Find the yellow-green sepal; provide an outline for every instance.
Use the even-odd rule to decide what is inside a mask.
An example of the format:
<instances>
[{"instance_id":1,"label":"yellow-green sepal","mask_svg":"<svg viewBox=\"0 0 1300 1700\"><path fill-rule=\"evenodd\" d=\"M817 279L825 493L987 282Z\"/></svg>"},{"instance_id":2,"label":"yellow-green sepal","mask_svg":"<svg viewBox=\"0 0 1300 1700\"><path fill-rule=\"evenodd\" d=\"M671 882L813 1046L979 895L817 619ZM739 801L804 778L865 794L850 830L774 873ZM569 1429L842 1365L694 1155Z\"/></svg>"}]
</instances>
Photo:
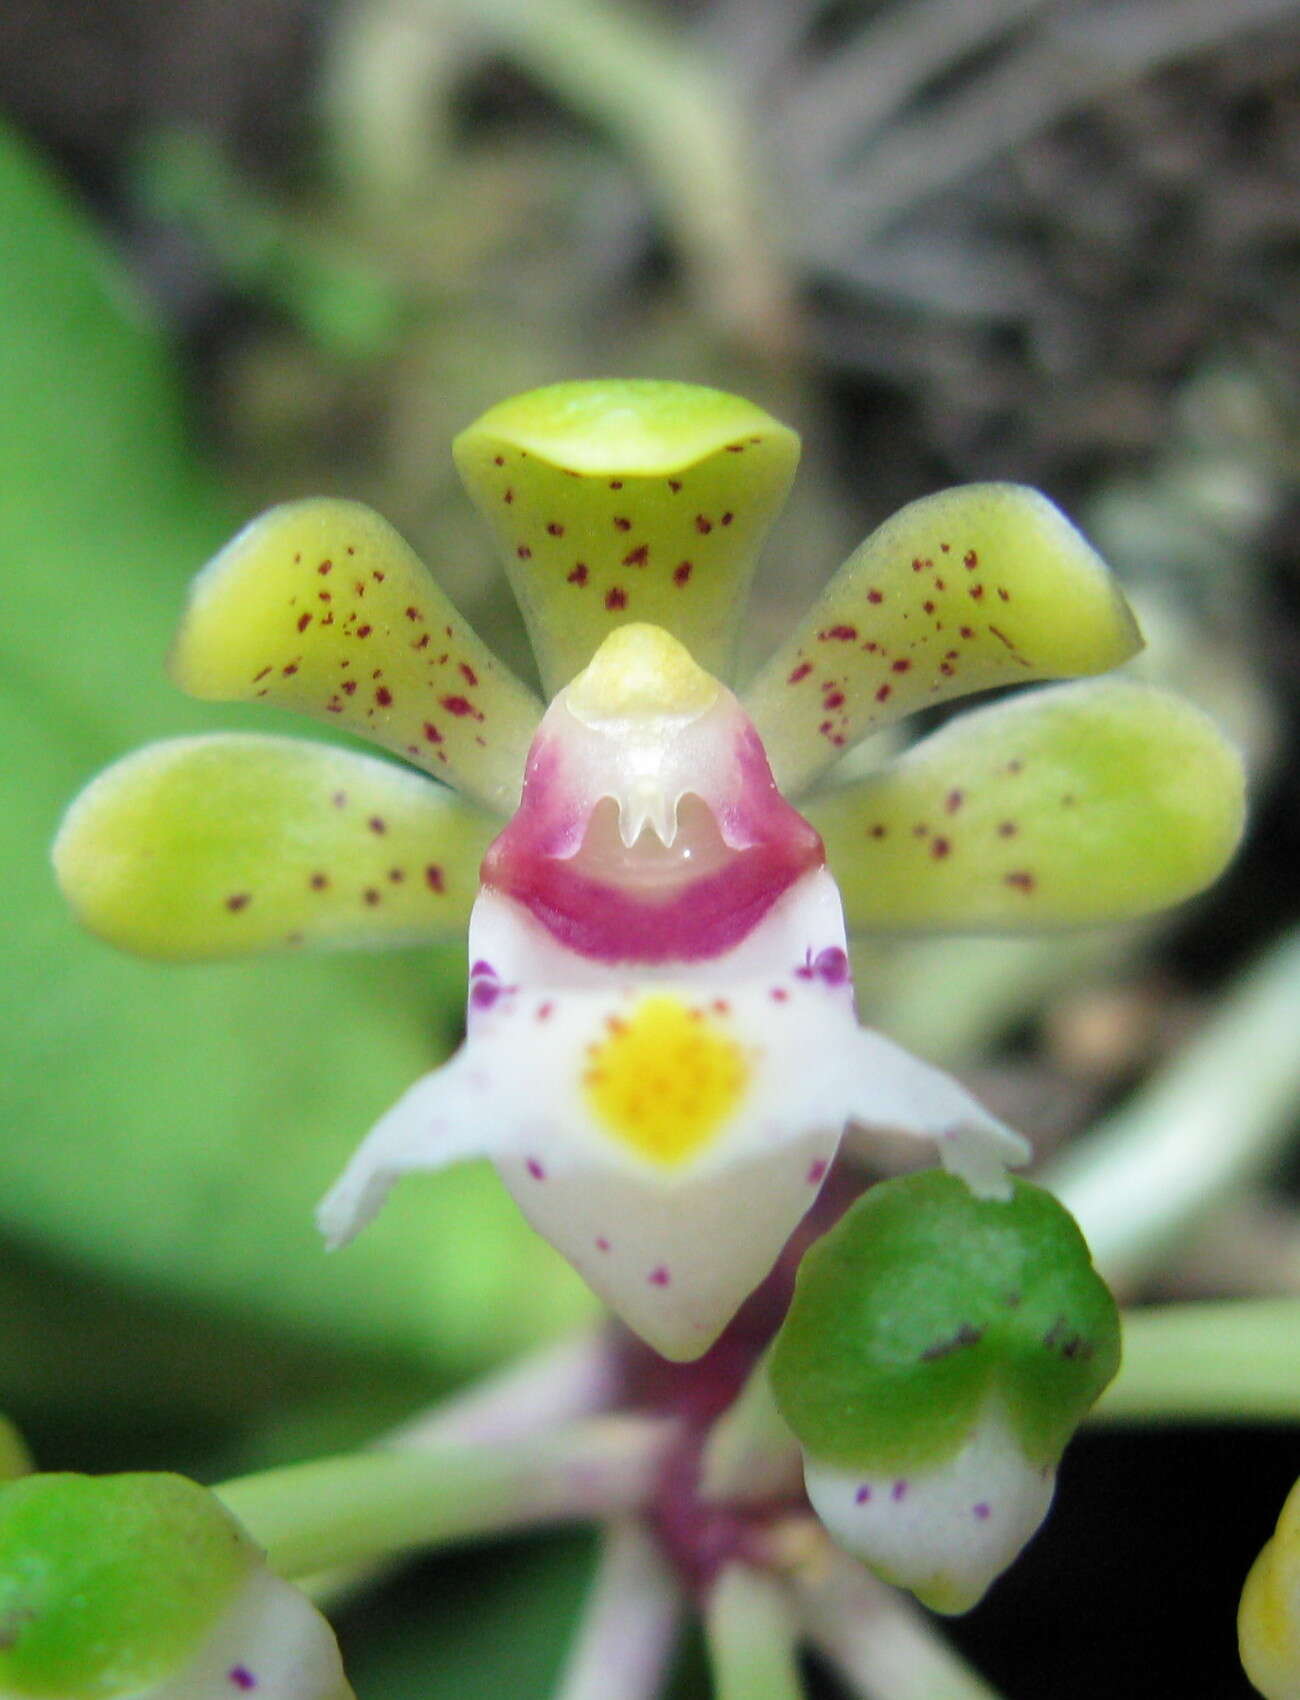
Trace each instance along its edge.
<instances>
[{"instance_id":1,"label":"yellow-green sepal","mask_svg":"<svg viewBox=\"0 0 1300 1700\"><path fill-rule=\"evenodd\" d=\"M1109 679L1049 687L961 715L876 774L808 801L804 812L822 834L852 930L920 929L1022 931L1132 919L1194 895L1220 873L1239 840L1244 818L1244 779L1239 756L1208 717L1181 697L1128 679Z\"/></svg>"},{"instance_id":2,"label":"yellow-green sepal","mask_svg":"<svg viewBox=\"0 0 1300 1700\"><path fill-rule=\"evenodd\" d=\"M171 657L171 673L183 690L207 701L262 701L302 712L372 740L504 814L518 802L527 751L541 714L537 700L493 655L462 618L414 552L386 521L360 503L316 497L276 507L248 525L196 578Z\"/></svg>"},{"instance_id":3,"label":"yellow-green sepal","mask_svg":"<svg viewBox=\"0 0 1300 1700\"><path fill-rule=\"evenodd\" d=\"M841 567L810 612L771 659L744 698L783 792L797 794L858 740L922 708L989 687L1107 672L1141 648L1141 636L1123 595L1100 556L1047 498L1026 486L992 483L956 487L909 504L878 528Z\"/></svg>"},{"instance_id":4,"label":"yellow-green sepal","mask_svg":"<svg viewBox=\"0 0 1300 1700\"><path fill-rule=\"evenodd\" d=\"M1292 1700L1300 1690L1300 1482L1287 1497L1274 1532L1249 1572L1240 1601L1238 1617L1239 1653L1247 1676L1265 1700Z\"/></svg>"},{"instance_id":5,"label":"yellow-green sepal","mask_svg":"<svg viewBox=\"0 0 1300 1700\"><path fill-rule=\"evenodd\" d=\"M71 805L53 849L60 885L81 922L108 942L141 955L178 961L226 958L280 949L414 944L461 932L476 894L479 861L496 824L444 788L378 759L277 736L221 734L164 741L135 752L99 775Z\"/></svg>"},{"instance_id":6,"label":"yellow-green sepal","mask_svg":"<svg viewBox=\"0 0 1300 1700\"><path fill-rule=\"evenodd\" d=\"M759 546L789 487L800 454L798 435L749 402L700 386L647 380L560 383L496 405L455 439L455 462L470 495L488 523L524 616L547 693L552 695L585 666L610 630L629 620L666 627L708 671L726 676Z\"/></svg>"}]
</instances>

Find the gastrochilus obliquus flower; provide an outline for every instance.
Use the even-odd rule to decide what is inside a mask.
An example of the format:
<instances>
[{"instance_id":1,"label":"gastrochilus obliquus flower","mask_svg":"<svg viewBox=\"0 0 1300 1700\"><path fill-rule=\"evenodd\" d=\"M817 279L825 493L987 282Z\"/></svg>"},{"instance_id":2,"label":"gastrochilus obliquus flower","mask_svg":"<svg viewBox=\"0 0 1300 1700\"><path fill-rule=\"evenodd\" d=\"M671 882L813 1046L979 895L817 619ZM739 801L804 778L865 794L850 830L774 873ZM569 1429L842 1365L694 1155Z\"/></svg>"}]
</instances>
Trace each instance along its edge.
<instances>
[{"instance_id":1,"label":"gastrochilus obliquus flower","mask_svg":"<svg viewBox=\"0 0 1300 1700\"><path fill-rule=\"evenodd\" d=\"M835 763L860 740L911 713L975 690L1108 671L1141 646L1131 613L1101 560L1048 500L1014 484L969 485L912 503L867 539L739 697L725 683L758 547L794 473L797 437L755 406L706 389L651 381L556 385L495 407L456 441L459 471L492 530L527 622L549 708L493 658L400 537L369 509L335 499L289 503L249 525L197 579L172 660L174 677L195 696L291 706L371 739L443 783L320 744L245 735L176 739L130 756L95 781L72 807L55 850L63 887L88 926L126 948L169 958L224 957L265 949L418 943L468 927L471 970L466 1044L380 1121L321 1208L322 1227L335 1244L359 1229L402 1173L488 1156L525 1213L636 1331L671 1358L703 1353L766 1270L816 1193L846 1130L901 1129L935 1141L944 1163L982 1197L1003 1197L1027 1147L948 1078L856 1024L846 935L868 929L1035 929L1130 917L1190 895L1222 868L1241 827L1240 767L1215 728L1185 701L1126 679L1087 681L1024 694L959 718L867 777L842 780Z\"/></svg>"},{"instance_id":2,"label":"gastrochilus obliquus flower","mask_svg":"<svg viewBox=\"0 0 1300 1700\"><path fill-rule=\"evenodd\" d=\"M0 1692L9 1700L224 1700L251 1694L255 1700L353 1700L333 1632L306 1596L272 1572L257 1546L211 1492L178 1475L138 1473L102 1476L32 1474L0 1487Z\"/></svg>"}]
</instances>

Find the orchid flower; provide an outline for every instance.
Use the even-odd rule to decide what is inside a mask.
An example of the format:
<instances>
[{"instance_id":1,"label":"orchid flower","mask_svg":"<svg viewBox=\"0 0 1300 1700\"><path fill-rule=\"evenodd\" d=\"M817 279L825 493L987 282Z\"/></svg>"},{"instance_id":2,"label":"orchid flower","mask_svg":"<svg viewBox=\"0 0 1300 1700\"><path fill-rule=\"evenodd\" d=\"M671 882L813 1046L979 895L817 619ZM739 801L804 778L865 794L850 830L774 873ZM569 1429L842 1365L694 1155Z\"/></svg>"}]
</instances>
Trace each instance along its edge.
<instances>
[{"instance_id":1,"label":"orchid flower","mask_svg":"<svg viewBox=\"0 0 1300 1700\"><path fill-rule=\"evenodd\" d=\"M337 1245L368 1221L400 1174L486 1156L524 1212L631 1326L667 1357L703 1353L770 1266L817 1192L846 1130L899 1129L935 1142L945 1165L982 1197L1003 1197L1028 1147L946 1076L856 1023L847 934L874 928L1036 929L1131 917L1195 893L1222 868L1241 828L1240 766L1213 726L1186 702L1127 679L1058 685L987 706L951 723L867 777L838 782L835 763L863 737L973 690L1106 672L1141 647L1135 622L1103 562L1045 497L1009 483L965 486L910 504L867 539L739 697L726 679L758 548L795 472L798 438L754 405L704 388L634 380L556 385L494 407L456 440L457 467L495 539L527 623L549 707L492 656L399 535L363 506L324 498L277 507L244 530L197 578L172 659L173 677L194 696L291 706L371 740L438 781L359 754L271 736L179 738L128 757L94 781L70 811L55 850L62 886L88 926L126 949L180 960L284 948L407 945L469 930L468 1038L453 1060L418 1082L372 1131L320 1210L323 1231Z\"/></svg>"}]
</instances>

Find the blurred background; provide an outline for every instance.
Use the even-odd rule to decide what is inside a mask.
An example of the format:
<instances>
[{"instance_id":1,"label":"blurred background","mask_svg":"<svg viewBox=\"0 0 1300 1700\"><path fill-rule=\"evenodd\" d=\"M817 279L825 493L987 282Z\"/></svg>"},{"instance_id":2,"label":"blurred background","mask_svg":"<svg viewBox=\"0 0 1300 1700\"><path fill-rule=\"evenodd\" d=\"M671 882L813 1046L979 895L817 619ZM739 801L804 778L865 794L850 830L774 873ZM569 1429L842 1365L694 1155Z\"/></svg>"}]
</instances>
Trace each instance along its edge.
<instances>
[{"instance_id":1,"label":"blurred background","mask_svg":"<svg viewBox=\"0 0 1300 1700\"><path fill-rule=\"evenodd\" d=\"M525 0L5 0L0 12L0 564L5 890L0 1146L0 1399L45 1468L183 1468L206 1479L363 1440L468 1375L591 1314L580 1287L477 1171L408 1187L354 1252L324 1260L310 1209L374 1115L456 1039L464 967L459 952L167 970L124 962L78 933L54 896L46 850L65 802L94 770L147 738L210 726L304 730L276 717L190 704L167 684L162 663L188 578L240 523L273 500L330 491L370 501L405 531L482 634L527 673L522 627L451 471L450 437L496 399L555 379L612 374L690 379L745 393L804 433L805 467L761 568L745 644L752 666L858 539L899 504L944 484L990 476L1037 483L1080 522L1121 574L1150 640L1143 671L1196 697L1239 741L1252 774L1252 831L1240 859L1212 894L1156 924L1080 938L879 944L857 961L864 1017L965 1076L1049 1155L1141 1096L1204 1032L1300 916L1295 748L1300 701L1300 191L1300 4L1295 0ZM1205 1695L1246 1696L1232 1641L1237 1589L1300 1465L1294 1428L1098 1430L1069 1455L1055 1516L1026 1559L954 1636L1011 1700L1164 1693L1187 1661ZM580 1536L497 1546L414 1572L343 1618L341 1638L362 1700L547 1694L591 1566L590 1543ZM1130 1300L1300 1290L1299 1107L1284 1094L1236 1187L1127 1275ZM686 1648L677 1700L705 1693L697 1650Z\"/></svg>"}]
</instances>

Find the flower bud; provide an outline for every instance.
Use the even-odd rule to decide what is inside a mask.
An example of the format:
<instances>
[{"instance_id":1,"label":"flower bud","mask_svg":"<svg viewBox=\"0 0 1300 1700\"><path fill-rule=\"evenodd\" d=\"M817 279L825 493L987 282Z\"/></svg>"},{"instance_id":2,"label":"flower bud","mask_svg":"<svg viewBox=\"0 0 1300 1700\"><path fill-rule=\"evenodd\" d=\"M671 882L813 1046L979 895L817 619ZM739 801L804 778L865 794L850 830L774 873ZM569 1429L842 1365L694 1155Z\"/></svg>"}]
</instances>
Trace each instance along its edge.
<instances>
[{"instance_id":1,"label":"flower bud","mask_svg":"<svg viewBox=\"0 0 1300 1700\"><path fill-rule=\"evenodd\" d=\"M804 1450L806 1491L837 1543L939 1612L958 1613L973 1606L1034 1533L1050 1506L1056 1466L1070 1436L1119 1366L1119 1322L1113 1299L1092 1266L1087 1246L1069 1213L1043 1190L1017 1180L1007 1200L976 1197L958 1178L935 1170L874 1187L803 1260L791 1309L776 1343L771 1373L777 1402Z\"/></svg>"},{"instance_id":2,"label":"flower bud","mask_svg":"<svg viewBox=\"0 0 1300 1700\"><path fill-rule=\"evenodd\" d=\"M258 1700L352 1700L332 1632L306 1597L270 1572L253 1542L213 1495L185 1478L166 1474L78 1475L32 1475L0 1488L0 1695L15 1700L232 1700L246 1693Z\"/></svg>"},{"instance_id":3,"label":"flower bud","mask_svg":"<svg viewBox=\"0 0 1300 1700\"><path fill-rule=\"evenodd\" d=\"M1295 1700L1300 1694L1300 1482L1296 1484L1284 1505L1273 1536L1264 1546L1249 1573L1242 1594L1238 1618L1239 1651L1247 1677L1266 1700Z\"/></svg>"}]
</instances>

